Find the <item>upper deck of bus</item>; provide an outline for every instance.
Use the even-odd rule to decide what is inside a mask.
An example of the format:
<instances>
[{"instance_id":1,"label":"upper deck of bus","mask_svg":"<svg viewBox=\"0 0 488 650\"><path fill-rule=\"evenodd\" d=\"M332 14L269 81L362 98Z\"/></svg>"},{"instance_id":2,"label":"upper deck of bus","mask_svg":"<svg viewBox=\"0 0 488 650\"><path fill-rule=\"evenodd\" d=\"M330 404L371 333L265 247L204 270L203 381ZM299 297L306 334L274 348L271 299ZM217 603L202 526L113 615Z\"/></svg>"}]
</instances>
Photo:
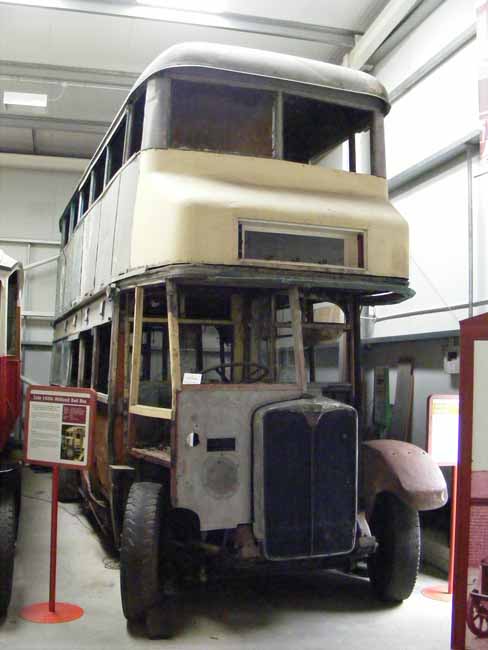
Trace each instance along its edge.
<instances>
[{"instance_id":1,"label":"upper deck of bus","mask_svg":"<svg viewBox=\"0 0 488 650\"><path fill-rule=\"evenodd\" d=\"M331 64L245 48L199 43L175 45L155 59L138 79L91 160L61 218L63 253L60 257L57 317L100 292L114 281L160 269L184 276L187 269L208 279L213 273L232 282L259 276L272 282L289 277L297 282L336 283L364 295L365 301L396 301L408 297L408 229L403 219L388 201L384 154L383 116L390 110L385 88L370 75ZM369 132L369 145L366 154L356 134Z\"/></svg>"}]
</instances>

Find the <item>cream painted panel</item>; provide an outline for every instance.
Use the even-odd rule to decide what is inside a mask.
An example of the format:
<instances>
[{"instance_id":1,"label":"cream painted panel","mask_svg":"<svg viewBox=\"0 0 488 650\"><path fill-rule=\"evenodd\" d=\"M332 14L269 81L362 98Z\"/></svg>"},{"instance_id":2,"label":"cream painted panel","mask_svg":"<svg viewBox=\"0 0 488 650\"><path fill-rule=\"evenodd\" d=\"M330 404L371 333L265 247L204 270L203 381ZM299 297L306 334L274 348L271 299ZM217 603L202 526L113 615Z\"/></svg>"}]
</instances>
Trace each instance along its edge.
<instances>
[{"instance_id":1,"label":"cream painted panel","mask_svg":"<svg viewBox=\"0 0 488 650\"><path fill-rule=\"evenodd\" d=\"M83 260L82 265L81 292L81 296L85 297L93 293L95 284L95 275L97 255L99 230L100 226L101 204L99 200L84 218Z\"/></svg>"},{"instance_id":2,"label":"cream painted panel","mask_svg":"<svg viewBox=\"0 0 488 650\"><path fill-rule=\"evenodd\" d=\"M114 239L112 270L112 277L115 278L119 275L125 273L130 267L130 247L134 208L138 181L139 177L139 156L136 156L122 171Z\"/></svg>"},{"instance_id":3,"label":"cream painted panel","mask_svg":"<svg viewBox=\"0 0 488 650\"><path fill-rule=\"evenodd\" d=\"M366 245L367 272L373 275L408 278L408 226L386 197L386 184L384 179L282 161L228 155L170 150L150 150L141 153L141 171L134 214L131 259L131 267L180 263L243 264L238 258L238 219L361 229L367 230Z\"/></svg>"},{"instance_id":4,"label":"cream painted panel","mask_svg":"<svg viewBox=\"0 0 488 650\"><path fill-rule=\"evenodd\" d=\"M95 277L95 292L109 284L111 277L112 261L115 225L120 183L120 173L113 181L103 197L100 218L99 241Z\"/></svg>"}]
</instances>

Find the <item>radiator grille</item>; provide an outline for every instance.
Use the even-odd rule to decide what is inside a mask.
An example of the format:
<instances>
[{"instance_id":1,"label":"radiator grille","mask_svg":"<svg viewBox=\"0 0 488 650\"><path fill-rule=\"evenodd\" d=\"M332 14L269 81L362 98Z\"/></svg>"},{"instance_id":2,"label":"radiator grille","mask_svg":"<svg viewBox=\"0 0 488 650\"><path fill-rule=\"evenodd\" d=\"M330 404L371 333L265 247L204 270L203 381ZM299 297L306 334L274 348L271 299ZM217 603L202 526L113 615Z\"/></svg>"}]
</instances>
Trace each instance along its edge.
<instances>
[{"instance_id":1,"label":"radiator grille","mask_svg":"<svg viewBox=\"0 0 488 650\"><path fill-rule=\"evenodd\" d=\"M286 409L273 410L265 414L263 421L263 478L265 533L265 555L271 559L332 555L351 551L355 540L356 508L356 416L353 409L336 409L323 412L316 422L298 410Z\"/></svg>"}]
</instances>

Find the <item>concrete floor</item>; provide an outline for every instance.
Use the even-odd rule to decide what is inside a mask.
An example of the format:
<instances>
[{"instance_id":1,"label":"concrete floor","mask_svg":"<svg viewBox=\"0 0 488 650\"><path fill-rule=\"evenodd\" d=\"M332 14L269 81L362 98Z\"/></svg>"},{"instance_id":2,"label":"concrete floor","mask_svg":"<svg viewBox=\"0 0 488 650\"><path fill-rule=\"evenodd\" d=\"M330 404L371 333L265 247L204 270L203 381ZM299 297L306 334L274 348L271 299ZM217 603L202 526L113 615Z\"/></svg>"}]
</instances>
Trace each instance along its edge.
<instances>
[{"instance_id":1,"label":"concrete floor","mask_svg":"<svg viewBox=\"0 0 488 650\"><path fill-rule=\"evenodd\" d=\"M0 648L29 650L130 648L159 647L169 650L237 649L344 650L384 649L389 650L449 650L451 604L426 599L420 593L420 587L441 582L430 576L421 575L413 596L400 606L390 607L378 604L371 598L367 580L331 573L281 578L245 578L213 585L187 596L180 605L175 637L171 641L145 639L143 629L129 629L121 612L117 563L102 546L97 535L76 504L63 504L59 515L58 600L75 603L85 608L85 616L77 621L59 625L37 625L19 618L19 611L24 605L47 600L50 514L50 476L26 470L23 491L24 495L21 525L16 561L13 597L8 617L0 626Z\"/></svg>"}]
</instances>

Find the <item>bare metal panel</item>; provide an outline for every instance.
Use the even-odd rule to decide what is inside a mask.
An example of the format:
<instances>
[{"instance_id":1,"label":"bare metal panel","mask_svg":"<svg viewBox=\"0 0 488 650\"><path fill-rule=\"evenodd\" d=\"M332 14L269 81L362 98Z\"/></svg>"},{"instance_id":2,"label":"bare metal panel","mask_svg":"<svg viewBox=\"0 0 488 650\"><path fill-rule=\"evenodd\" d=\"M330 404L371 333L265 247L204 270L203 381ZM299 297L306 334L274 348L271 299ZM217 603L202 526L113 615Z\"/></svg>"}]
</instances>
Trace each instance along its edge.
<instances>
[{"instance_id":1,"label":"bare metal panel","mask_svg":"<svg viewBox=\"0 0 488 650\"><path fill-rule=\"evenodd\" d=\"M62 320L58 321L54 327L54 333L53 337L54 341L58 341L67 337L73 337L85 330L96 327L111 321L113 317L113 300L104 294L88 303L84 305ZM52 334L52 329L49 333Z\"/></svg>"},{"instance_id":2,"label":"bare metal panel","mask_svg":"<svg viewBox=\"0 0 488 650\"><path fill-rule=\"evenodd\" d=\"M109 283L111 278L113 247L115 225L121 175L119 173L115 178L106 193L102 202L100 218L99 241L95 275L95 291L101 289Z\"/></svg>"},{"instance_id":3,"label":"bare metal panel","mask_svg":"<svg viewBox=\"0 0 488 650\"><path fill-rule=\"evenodd\" d=\"M101 201L97 202L84 218L84 228L81 281L81 294L82 298L87 296L93 293L95 285L95 274L97 255L99 229L100 227Z\"/></svg>"},{"instance_id":4,"label":"bare metal panel","mask_svg":"<svg viewBox=\"0 0 488 650\"><path fill-rule=\"evenodd\" d=\"M63 249L61 249L60 254L58 258L57 265L56 299L55 302L55 317L57 317L62 313L64 304L64 300L63 299L64 295L65 273L66 263L65 254Z\"/></svg>"},{"instance_id":5,"label":"bare metal panel","mask_svg":"<svg viewBox=\"0 0 488 650\"><path fill-rule=\"evenodd\" d=\"M114 278L128 270L130 265L130 247L132 228L133 216L139 173L139 162L140 158L138 154L122 171L115 228L112 267L112 277Z\"/></svg>"},{"instance_id":6,"label":"bare metal panel","mask_svg":"<svg viewBox=\"0 0 488 650\"><path fill-rule=\"evenodd\" d=\"M63 303L63 311L68 310L74 303L78 301L80 296L81 268L84 224L82 223L77 227L65 249L66 264Z\"/></svg>"},{"instance_id":7,"label":"bare metal panel","mask_svg":"<svg viewBox=\"0 0 488 650\"><path fill-rule=\"evenodd\" d=\"M238 389L223 386L185 389L178 395L177 427L176 506L191 509L199 515L202 530L209 530L234 527L242 523L251 523L251 417L257 406L300 397L298 387L281 387L275 390L262 386L258 387L244 386ZM208 440L235 438L235 451L207 451ZM189 446L188 435L193 432L198 434L199 442L198 446Z\"/></svg>"}]
</instances>

